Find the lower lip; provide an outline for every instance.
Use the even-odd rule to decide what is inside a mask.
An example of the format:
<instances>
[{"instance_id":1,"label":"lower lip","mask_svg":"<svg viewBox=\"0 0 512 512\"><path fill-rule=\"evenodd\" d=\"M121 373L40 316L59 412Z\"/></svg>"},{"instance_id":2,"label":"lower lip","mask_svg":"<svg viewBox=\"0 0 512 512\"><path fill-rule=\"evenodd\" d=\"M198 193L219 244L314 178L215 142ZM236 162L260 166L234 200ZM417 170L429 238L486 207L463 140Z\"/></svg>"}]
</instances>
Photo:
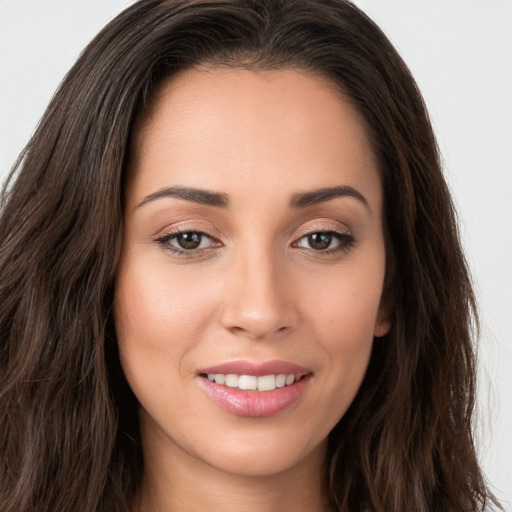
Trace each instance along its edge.
<instances>
[{"instance_id":1,"label":"lower lip","mask_svg":"<svg viewBox=\"0 0 512 512\"><path fill-rule=\"evenodd\" d=\"M237 388L232 388L212 382L203 377L199 377L201 386L207 394L216 404L229 413L240 416L251 417L267 417L277 414L290 407L299 400L304 393L310 379L310 375L306 375L292 385L287 386L270 391L263 391L241 390Z\"/></svg>"}]
</instances>

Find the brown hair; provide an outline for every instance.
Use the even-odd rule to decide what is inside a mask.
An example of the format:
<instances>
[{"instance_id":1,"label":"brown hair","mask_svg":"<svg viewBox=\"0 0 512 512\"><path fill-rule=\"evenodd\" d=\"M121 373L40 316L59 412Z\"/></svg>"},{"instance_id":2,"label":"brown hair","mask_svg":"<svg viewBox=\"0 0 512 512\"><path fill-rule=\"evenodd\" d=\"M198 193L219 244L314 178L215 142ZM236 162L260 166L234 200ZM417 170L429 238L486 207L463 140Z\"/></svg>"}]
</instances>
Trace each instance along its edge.
<instances>
[{"instance_id":1,"label":"brown hair","mask_svg":"<svg viewBox=\"0 0 512 512\"><path fill-rule=\"evenodd\" d=\"M392 330L382 339L376 340L367 374L353 404L330 435L326 476L332 510L357 511L473 512L498 503L488 491L479 468L472 437L472 421L475 392L475 362L471 341L476 314L473 293L458 239L454 210L440 168L438 151L422 98L407 68L383 33L359 10L344 0L227 0L223 1L141 0L113 20L84 51L59 88L33 136L14 167L4 192L0 228L0 505L1 512L125 512L142 476L143 462L137 423L137 405L120 369L111 312L115 274L122 241L123 190L132 126L159 83L178 71L202 63L259 69L299 68L326 76L339 86L362 115L380 164L385 197L388 270L386 296L392 312Z\"/></svg>"}]
</instances>

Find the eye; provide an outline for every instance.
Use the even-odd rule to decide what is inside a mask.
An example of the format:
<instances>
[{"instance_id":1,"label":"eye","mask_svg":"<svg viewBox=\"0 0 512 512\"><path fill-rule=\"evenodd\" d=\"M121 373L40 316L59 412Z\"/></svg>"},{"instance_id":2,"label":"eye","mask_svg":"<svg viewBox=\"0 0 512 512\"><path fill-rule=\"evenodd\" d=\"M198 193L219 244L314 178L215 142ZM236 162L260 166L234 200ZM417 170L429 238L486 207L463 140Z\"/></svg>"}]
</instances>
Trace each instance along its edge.
<instances>
[{"instance_id":1,"label":"eye","mask_svg":"<svg viewBox=\"0 0 512 512\"><path fill-rule=\"evenodd\" d=\"M314 233L307 235L307 237L303 237L299 243L299 246L303 246L301 243L303 240L306 241L310 248L317 250L324 250L330 248L333 238L332 234L328 232L320 232Z\"/></svg>"},{"instance_id":2,"label":"eye","mask_svg":"<svg viewBox=\"0 0 512 512\"><path fill-rule=\"evenodd\" d=\"M181 249L190 250L194 250L200 248L205 245L208 237L201 233L197 232L184 232L176 235L170 239L171 245L174 245L173 242Z\"/></svg>"},{"instance_id":3,"label":"eye","mask_svg":"<svg viewBox=\"0 0 512 512\"><path fill-rule=\"evenodd\" d=\"M336 231L316 231L303 236L296 242L295 246L319 252L335 252L338 250L348 249L355 241L352 235L345 233L340 233Z\"/></svg>"},{"instance_id":4,"label":"eye","mask_svg":"<svg viewBox=\"0 0 512 512\"><path fill-rule=\"evenodd\" d=\"M179 254L187 253L190 254L194 254L195 252L210 248L215 245L215 240L206 233L198 231L181 231L179 232L174 232L162 235L156 239L156 242L161 245L166 249Z\"/></svg>"}]
</instances>

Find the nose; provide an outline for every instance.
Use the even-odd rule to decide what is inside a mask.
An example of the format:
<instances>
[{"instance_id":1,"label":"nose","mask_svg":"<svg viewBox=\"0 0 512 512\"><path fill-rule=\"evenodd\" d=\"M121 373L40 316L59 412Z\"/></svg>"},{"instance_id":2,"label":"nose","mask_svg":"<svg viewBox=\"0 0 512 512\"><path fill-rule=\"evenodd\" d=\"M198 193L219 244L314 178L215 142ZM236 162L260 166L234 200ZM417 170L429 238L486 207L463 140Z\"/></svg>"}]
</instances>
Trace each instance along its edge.
<instances>
[{"instance_id":1,"label":"nose","mask_svg":"<svg viewBox=\"0 0 512 512\"><path fill-rule=\"evenodd\" d=\"M299 317L289 277L283 264L279 264L270 249L237 256L228 273L222 315L223 326L233 334L256 340L269 339L291 331L296 327Z\"/></svg>"}]
</instances>

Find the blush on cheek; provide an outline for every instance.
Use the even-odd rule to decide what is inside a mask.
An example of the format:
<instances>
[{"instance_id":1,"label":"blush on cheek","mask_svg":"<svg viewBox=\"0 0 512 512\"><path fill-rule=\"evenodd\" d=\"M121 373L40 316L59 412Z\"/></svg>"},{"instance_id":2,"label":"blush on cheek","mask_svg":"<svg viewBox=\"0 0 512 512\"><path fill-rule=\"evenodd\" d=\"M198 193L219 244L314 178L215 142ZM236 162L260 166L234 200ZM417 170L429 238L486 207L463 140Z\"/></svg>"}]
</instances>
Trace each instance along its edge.
<instances>
[{"instance_id":1,"label":"blush on cheek","mask_svg":"<svg viewBox=\"0 0 512 512\"><path fill-rule=\"evenodd\" d=\"M141 357L151 355L157 359L166 359L174 365L180 354L186 352L191 340L200 340L206 334L205 326L210 323L211 312L215 310L214 306L219 299L214 287L205 285L197 280L181 279L175 275L173 279L159 279L147 270L143 272L127 274L125 280L119 282L114 308L114 316L119 343L129 346L131 351L137 351Z\"/></svg>"}]
</instances>

